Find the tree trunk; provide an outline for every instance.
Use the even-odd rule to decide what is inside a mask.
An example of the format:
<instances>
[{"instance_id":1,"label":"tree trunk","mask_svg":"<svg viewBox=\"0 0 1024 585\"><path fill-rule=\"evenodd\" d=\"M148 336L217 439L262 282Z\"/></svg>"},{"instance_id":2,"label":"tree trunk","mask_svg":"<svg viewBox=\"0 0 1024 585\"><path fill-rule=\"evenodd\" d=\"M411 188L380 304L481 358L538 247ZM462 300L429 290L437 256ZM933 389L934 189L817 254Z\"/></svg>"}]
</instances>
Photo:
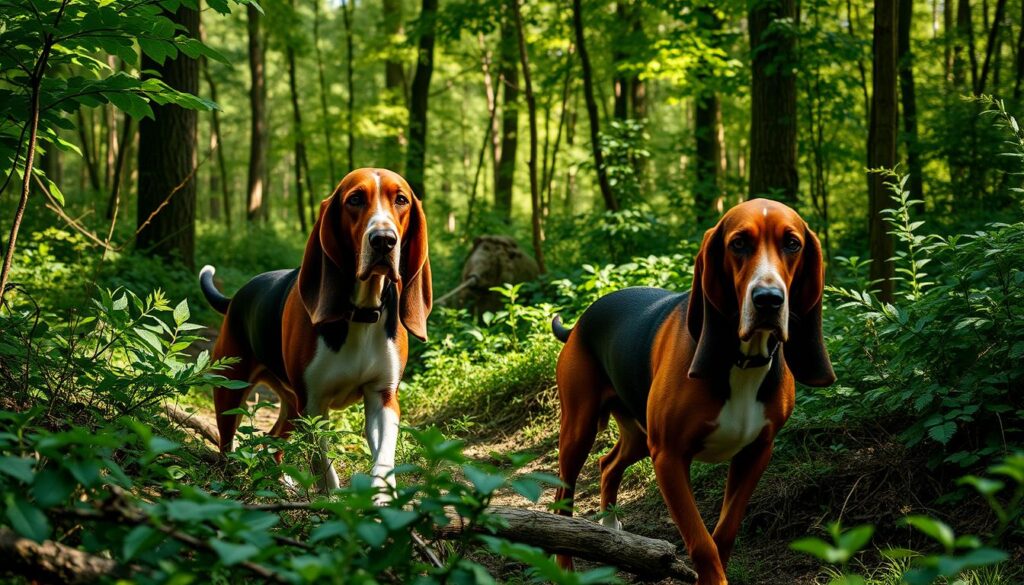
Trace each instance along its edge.
<instances>
[{"instance_id":1,"label":"tree trunk","mask_svg":"<svg viewBox=\"0 0 1024 585\"><path fill-rule=\"evenodd\" d=\"M437 4L437 0L423 0L420 17L417 65L412 84L409 118L409 141L406 166L406 178L415 194L422 199L426 198L425 185L425 161L427 141L427 122L429 89L433 68Z\"/></svg>"},{"instance_id":2,"label":"tree trunk","mask_svg":"<svg viewBox=\"0 0 1024 585\"><path fill-rule=\"evenodd\" d=\"M568 102L573 79L572 74L572 68L574 48L570 45L567 56L565 76L561 101L559 120L556 132L556 136L551 150L550 163L544 170L541 183L542 193L546 193L546 197L542 196L546 211L550 210L552 198L552 190L553 180L557 166L558 155L560 148L561 139L568 115Z\"/></svg>"},{"instance_id":3,"label":"tree trunk","mask_svg":"<svg viewBox=\"0 0 1024 585\"><path fill-rule=\"evenodd\" d=\"M261 15L256 7L250 4L247 8L248 26L248 41L250 80L250 103L251 117L250 150L247 190L247 218L250 223L260 219L266 219L267 213L266 205L267 187L266 183L268 137L266 113L265 62L260 26Z\"/></svg>"},{"instance_id":4,"label":"tree trunk","mask_svg":"<svg viewBox=\"0 0 1024 585\"><path fill-rule=\"evenodd\" d=\"M511 541L538 547L551 554L565 554L599 563L612 565L652 581L670 577L685 583L694 583L697 575L682 560L682 553L677 546L666 541L636 535L626 531L609 529L600 524L581 518L566 517L550 513L509 507L494 506L488 509L489 514L502 518L505 523L492 534ZM457 517L439 532L439 537L444 539L459 538L467 528Z\"/></svg>"},{"instance_id":5,"label":"tree trunk","mask_svg":"<svg viewBox=\"0 0 1024 585\"><path fill-rule=\"evenodd\" d=\"M507 224L511 222L511 218L518 137L518 99L519 89L516 29L513 22L514 16L510 13L515 10L514 3L518 0L505 0L506 10L502 17L499 57L499 76L500 84L503 89L503 100L501 108L501 134L500 155L496 168L496 177L494 198L496 210Z\"/></svg>"},{"instance_id":6,"label":"tree trunk","mask_svg":"<svg viewBox=\"0 0 1024 585\"><path fill-rule=\"evenodd\" d=\"M347 133L347 147L348 171L356 169L354 154L355 141L354 112L355 89L354 82L354 55L352 25L352 21L354 17L354 0L345 0L341 6L346 38L346 75L347 97L346 107Z\"/></svg>"},{"instance_id":7,"label":"tree trunk","mask_svg":"<svg viewBox=\"0 0 1024 585\"><path fill-rule=\"evenodd\" d=\"M323 59L319 39L320 13L320 0L313 0L314 12L314 24L313 29L315 53L317 62L319 91L321 111L321 126L324 132L325 145L329 175L328 180L329 188L341 179L336 172L335 167L331 135L331 127L328 109L328 88L325 78ZM310 205L311 221L315 222L317 209L312 200L313 195L310 191Z\"/></svg>"},{"instance_id":8,"label":"tree trunk","mask_svg":"<svg viewBox=\"0 0 1024 585\"><path fill-rule=\"evenodd\" d=\"M963 56L964 49L967 49L970 66L970 88L977 87L977 60L974 39L971 7L970 0L958 0L957 10L956 41L954 48L953 76L955 88L963 88L967 82L967 71Z\"/></svg>"},{"instance_id":9,"label":"tree trunk","mask_svg":"<svg viewBox=\"0 0 1024 585\"><path fill-rule=\"evenodd\" d=\"M385 101L392 106L406 107L408 102L405 73L402 62L390 54L385 62ZM398 40L403 32L402 5L401 0L383 0L383 32L391 46L397 46ZM402 163L402 150L405 143L405 137L402 131L398 130L394 136L385 139L385 148L384 159L385 163L395 170L399 170Z\"/></svg>"},{"instance_id":10,"label":"tree trunk","mask_svg":"<svg viewBox=\"0 0 1024 585\"><path fill-rule=\"evenodd\" d=\"M868 150L868 168L894 168L897 158L898 113L897 106L897 25L898 19L897 0L876 0L873 39L873 51L872 100ZM869 236L871 264L870 277L873 281L878 281L879 299L885 302L892 302L894 297L894 285L892 280L894 269L891 259L894 251L894 241L882 210L894 207L890 192L886 184L886 177L877 173L869 174Z\"/></svg>"},{"instance_id":11,"label":"tree trunk","mask_svg":"<svg viewBox=\"0 0 1024 585\"><path fill-rule=\"evenodd\" d=\"M954 17L953 0L943 0L943 24L944 38L943 42L944 50L944 66L945 76L948 83L953 83L955 62L953 47L954 29Z\"/></svg>"},{"instance_id":12,"label":"tree trunk","mask_svg":"<svg viewBox=\"0 0 1024 585\"><path fill-rule=\"evenodd\" d=\"M484 37L481 32L478 36L478 44L480 48L482 57L481 62L487 107L489 115L489 133L491 146L490 150L492 163L493 185L497 185L498 179L498 164L501 158L501 142L499 122L497 115L497 97L492 78L493 62L492 53L486 46Z\"/></svg>"},{"instance_id":13,"label":"tree trunk","mask_svg":"<svg viewBox=\"0 0 1024 585\"><path fill-rule=\"evenodd\" d=\"M226 227L230 228L232 224L232 208L230 192L229 178L227 171L220 124L219 110L214 108L211 112L211 140L210 147L215 153L217 164L218 185L221 192L221 207ZM209 62L205 56L201 58L201 70L210 91L210 100L217 104L218 98L217 87L209 68ZM205 44L205 34L201 26L200 33Z\"/></svg>"},{"instance_id":14,"label":"tree trunk","mask_svg":"<svg viewBox=\"0 0 1024 585\"><path fill-rule=\"evenodd\" d=\"M538 135L536 105L531 81L528 54L525 42L522 17L520 11L519 0L510 0L523 75L525 95L527 104L530 133L530 145L528 165L531 195L532 237L535 257L540 274L546 273L542 244L542 239L540 189L537 173Z\"/></svg>"},{"instance_id":15,"label":"tree trunk","mask_svg":"<svg viewBox=\"0 0 1024 585\"><path fill-rule=\"evenodd\" d=\"M77 109L78 132L80 141L83 160L83 165L85 168L91 189L95 192L101 192L101 185L95 151L94 151L92 135L94 132L91 113L88 118L84 115L83 106Z\"/></svg>"},{"instance_id":16,"label":"tree trunk","mask_svg":"<svg viewBox=\"0 0 1024 585\"><path fill-rule=\"evenodd\" d=\"M862 58L858 55L857 62L858 69L860 76L860 84L864 102L865 111L869 113L870 107L870 97L868 91L866 69ZM854 42L857 42L857 37L854 25L855 20L859 20L859 10L855 12L853 7L852 0L846 0L847 24L848 34Z\"/></svg>"},{"instance_id":17,"label":"tree trunk","mask_svg":"<svg viewBox=\"0 0 1024 585\"><path fill-rule=\"evenodd\" d=\"M192 270L194 262L196 139L197 113L172 104L158 105L153 103L154 119L143 118L139 123L138 195L136 248L152 255L176 259ZM167 59L162 66L144 55L141 64L142 71L153 70L159 73L159 78L176 90L192 94L198 94L199 76L199 62L180 53L176 59ZM190 37L197 38L199 34L199 12L181 7L169 17L176 23L182 25Z\"/></svg>"},{"instance_id":18,"label":"tree trunk","mask_svg":"<svg viewBox=\"0 0 1024 585\"><path fill-rule=\"evenodd\" d=\"M614 28L616 37L613 46L612 57L613 73L613 115L616 120L623 121L629 118L629 102L631 91L629 79L623 70L624 64L629 55L624 51L628 41L621 32L626 23L629 22L629 14L628 0L619 0L615 5L615 12L618 23Z\"/></svg>"},{"instance_id":19,"label":"tree trunk","mask_svg":"<svg viewBox=\"0 0 1024 585\"><path fill-rule=\"evenodd\" d=\"M294 170L297 208L300 229L303 234L307 233L307 215L305 195L303 189L303 164L305 145L300 106L296 80L296 65L295 52L293 46L287 46L286 55L292 111L294 150ZM290 3L294 11L294 0Z\"/></svg>"},{"instance_id":20,"label":"tree trunk","mask_svg":"<svg viewBox=\"0 0 1024 585\"><path fill-rule=\"evenodd\" d=\"M594 93L593 76L589 56L586 49L581 0L573 0L573 24L577 49L580 59L584 84L584 93L590 124L591 145L600 189L606 209L613 211L619 211L619 204L611 188L607 175L600 143L600 135L598 111Z\"/></svg>"},{"instance_id":21,"label":"tree trunk","mask_svg":"<svg viewBox=\"0 0 1024 585\"><path fill-rule=\"evenodd\" d=\"M1006 0L997 0L994 17L991 24L988 37L985 56L980 76L974 89L975 95L980 95L985 92L986 83L990 69L994 54L998 51L999 45L999 35L1006 8Z\"/></svg>"},{"instance_id":22,"label":"tree trunk","mask_svg":"<svg viewBox=\"0 0 1024 585\"><path fill-rule=\"evenodd\" d=\"M899 0L898 31L898 56L903 125L903 137L906 151L911 195L916 199L923 198L923 181L918 144L918 136L915 83L913 68L913 56L910 45L913 10L913 0Z\"/></svg>"},{"instance_id":23,"label":"tree trunk","mask_svg":"<svg viewBox=\"0 0 1024 585\"><path fill-rule=\"evenodd\" d=\"M718 215L716 208L721 195L719 171L721 166L722 146L720 139L720 127L721 103L717 94L710 64L704 58L698 62L697 74L698 86L703 89L694 98L694 121L695 151L694 168L695 172L694 199L697 224L703 226ZM712 48L716 47L717 34L721 29L722 23L712 7L700 7L698 11L698 23L704 31Z\"/></svg>"},{"instance_id":24,"label":"tree trunk","mask_svg":"<svg viewBox=\"0 0 1024 585\"><path fill-rule=\"evenodd\" d=\"M120 205L120 193L123 180L123 172L126 156L133 133L133 120L126 115L123 122L122 133L117 151L115 160L112 171L112 177L107 209L105 215L108 220L114 220L118 212Z\"/></svg>"},{"instance_id":25,"label":"tree trunk","mask_svg":"<svg viewBox=\"0 0 1024 585\"><path fill-rule=\"evenodd\" d=\"M1021 19L1019 22L1015 68L1016 73L1015 77L1013 95L1015 101L1021 99L1021 84L1024 77L1024 2L1022 2L1021 13Z\"/></svg>"},{"instance_id":26,"label":"tree trunk","mask_svg":"<svg viewBox=\"0 0 1024 585\"><path fill-rule=\"evenodd\" d=\"M797 62L794 37L788 32L772 25L776 20L796 18L796 0L775 0L755 3L749 14L750 45L754 53L752 67L749 197L770 196L793 206L798 200L796 86L795 67Z\"/></svg>"}]
</instances>

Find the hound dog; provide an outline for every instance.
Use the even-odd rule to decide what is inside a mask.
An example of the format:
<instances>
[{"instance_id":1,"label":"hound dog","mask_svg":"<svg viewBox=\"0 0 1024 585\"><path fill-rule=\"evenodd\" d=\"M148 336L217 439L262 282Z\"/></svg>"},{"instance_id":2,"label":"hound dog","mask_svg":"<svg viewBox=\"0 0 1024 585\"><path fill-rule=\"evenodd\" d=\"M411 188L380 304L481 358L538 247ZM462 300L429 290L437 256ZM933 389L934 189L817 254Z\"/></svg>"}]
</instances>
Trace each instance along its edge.
<instances>
[{"instance_id":1,"label":"hound dog","mask_svg":"<svg viewBox=\"0 0 1024 585\"><path fill-rule=\"evenodd\" d=\"M570 515L575 483L599 430L614 415L619 427L619 441L600 461L600 510L613 506L624 471L635 462L651 455L660 490L686 545L702 585L727 584L725 570L746 505L771 456L774 438L791 414L795 399L794 379L809 386L828 386L835 378L821 334L821 304L824 272L819 239L795 211L780 203L757 198L734 207L705 236L695 263L693 286L689 293L677 293L655 288L628 288L600 298L585 311L571 331L563 327L557 315L552 323L554 335L566 344L558 359L557 378L561 407L559 450L560 476L565 485L555 497L571 504L562 514ZM692 461L722 462L731 460L721 513L713 534L709 534L700 515L691 489L690 468ZM607 526L622 528L614 514L608 512L601 520ZM572 567L572 558L560 557L562 566Z\"/></svg>"},{"instance_id":2,"label":"hound dog","mask_svg":"<svg viewBox=\"0 0 1024 585\"><path fill-rule=\"evenodd\" d=\"M213 354L215 359L233 355L240 360L225 371L228 378L268 383L281 397L281 413L270 434L285 438L294 430L294 419L301 415L327 415L330 409L346 408L361 399L365 405L366 435L373 461L372 474L383 493L391 485L400 415L397 389L407 361L408 334L425 340L432 297L426 220L420 203L403 177L389 170L364 168L349 173L321 205L319 216L306 245L300 269L267 272L254 277L229 300L213 286L214 267L205 266L200 273L201 288L209 303L225 316ZM240 416L231 413L243 400L246 393L219 387L213 391L221 451L231 451ZM321 442L315 464L321 489L339 488L339 479L326 453L328 444Z\"/></svg>"}]
</instances>

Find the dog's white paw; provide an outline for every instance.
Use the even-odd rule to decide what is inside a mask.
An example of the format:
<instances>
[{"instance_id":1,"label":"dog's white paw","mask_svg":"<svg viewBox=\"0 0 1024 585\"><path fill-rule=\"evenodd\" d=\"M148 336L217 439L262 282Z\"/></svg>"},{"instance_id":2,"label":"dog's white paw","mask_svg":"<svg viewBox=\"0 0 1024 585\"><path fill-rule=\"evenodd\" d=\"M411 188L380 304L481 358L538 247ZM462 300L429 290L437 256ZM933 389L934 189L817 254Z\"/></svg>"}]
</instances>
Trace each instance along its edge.
<instances>
[{"instance_id":1,"label":"dog's white paw","mask_svg":"<svg viewBox=\"0 0 1024 585\"><path fill-rule=\"evenodd\" d=\"M600 523L607 528L615 530L622 530L622 523L614 513L609 512L601 518Z\"/></svg>"}]
</instances>

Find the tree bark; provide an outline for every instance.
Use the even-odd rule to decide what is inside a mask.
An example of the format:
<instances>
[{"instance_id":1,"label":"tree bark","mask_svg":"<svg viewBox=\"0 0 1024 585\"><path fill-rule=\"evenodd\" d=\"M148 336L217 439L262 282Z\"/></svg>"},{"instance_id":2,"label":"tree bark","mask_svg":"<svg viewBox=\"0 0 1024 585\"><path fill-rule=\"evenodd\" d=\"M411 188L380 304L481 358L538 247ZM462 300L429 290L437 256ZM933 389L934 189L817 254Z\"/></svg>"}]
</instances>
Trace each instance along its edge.
<instances>
[{"instance_id":1,"label":"tree bark","mask_svg":"<svg viewBox=\"0 0 1024 585\"><path fill-rule=\"evenodd\" d=\"M749 197L770 195L792 206L798 201L796 86L795 66L797 62L794 36L787 31L769 30L773 22L783 19L796 19L796 0L772 0L754 3L749 13L750 45L753 53L751 93L751 119Z\"/></svg>"},{"instance_id":2,"label":"tree bark","mask_svg":"<svg viewBox=\"0 0 1024 585\"><path fill-rule=\"evenodd\" d=\"M534 254L540 274L544 274L546 270L542 245L542 235L541 218L542 210L540 198L540 187L537 174L538 136L536 104L531 81L528 53L526 47L523 23L518 0L510 0L523 75L524 87L528 113L530 134L530 146L528 164L529 177L531 194L531 219Z\"/></svg>"},{"instance_id":3,"label":"tree bark","mask_svg":"<svg viewBox=\"0 0 1024 585\"><path fill-rule=\"evenodd\" d=\"M492 78L493 61L491 52L486 46L484 37L481 32L478 36L478 43L482 56L481 67L483 75L486 101L489 115L489 133L491 146L493 185L497 185L498 169L498 164L501 158L501 142L499 121L497 115L497 97Z\"/></svg>"},{"instance_id":4,"label":"tree bark","mask_svg":"<svg viewBox=\"0 0 1024 585\"><path fill-rule=\"evenodd\" d=\"M134 126L133 121L130 117L126 115L123 122L122 133L117 150L112 173L111 190L105 217L109 220L115 219L120 203L120 194L124 167L126 156L133 133Z\"/></svg>"},{"instance_id":5,"label":"tree bark","mask_svg":"<svg viewBox=\"0 0 1024 585\"><path fill-rule=\"evenodd\" d=\"M161 105L153 104L154 119L143 118L138 126L140 134L137 223L136 247L151 255L178 260L190 269L194 268L194 244L196 185L195 177L197 112L173 104ZM199 62L180 53L176 59L167 59L162 66L143 55L141 69L157 71L161 79L176 90L192 94L198 94L199 76ZM197 11L180 7L176 13L169 15L174 22L183 26L190 37L197 38L199 33L199 15Z\"/></svg>"},{"instance_id":6,"label":"tree bark","mask_svg":"<svg viewBox=\"0 0 1024 585\"><path fill-rule=\"evenodd\" d=\"M892 168L896 165L898 124L897 105L897 25L898 19L897 0L876 0L873 39L873 63L872 100L868 150L868 165L869 169ZM892 302L894 297L894 268L891 260L894 249L894 241L882 210L892 208L893 204L884 176L873 172L869 177L869 238L871 263L870 278L874 281L878 281L879 299L885 302Z\"/></svg>"},{"instance_id":7,"label":"tree bark","mask_svg":"<svg viewBox=\"0 0 1024 585\"><path fill-rule=\"evenodd\" d=\"M354 73L354 45L352 27L352 21L354 17L354 0L345 0L341 7L346 39L346 84L347 88L346 117L348 171L356 169L354 156L355 144L354 105L355 96Z\"/></svg>"},{"instance_id":8,"label":"tree bark","mask_svg":"<svg viewBox=\"0 0 1024 585\"><path fill-rule=\"evenodd\" d=\"M1024 77L1024 3L1022 3L1021 10L1021 19L1018 24L1019 24L1016 55L1015 69L1016 73L1015 77L1013 95L1015 100L1021 99L1021 84Z\"/></svg>"},{"instance_id":9,"label":"tree bark","mask_svg":"<svg viewBox=\"0 0 1024 585\"><path fill-rule=\"evenodd\" d=\"M970 67L970 85L972 89L977 86L977 60L974 39L972 16L970 0L958 0L957 10L956 41L954 48L953 78L955 87L962 88L967 84L967 72L962 53L967 50Z\"/></svg>"},{"instance_id":10,"label":"tree bark","mask_svg":"<svg viewBox=\"0 0 1024 585\"><path fill-rule=\"evenodd\" d=\"M1006 0L997 0L994 17L991 24L988 37L985 56L982 67L981 73L974 90L975 95L980 95L985 92L985 88L994 53L998 50L999 44L999 34L1005 13L1006 5Z\"/></svg>"},{"instance_id":11,"label":"tree bark","mask_svg":"<svg viewBox=\"0 0 1024 585\"><path fill-rule=\"evenodd\" d=\"M600 125L594 91L593 76L589 56L586 49L581 0L573 0L573 24L577 49L580 59L584 84L584 93L590 124L590 133L594 162L600 189L606 209L613 211L619 211L619 204L611 188L607 175L600 143Z\"/></svg>"},{"instance_id":12,"label":"tree bark","mask_svg":"<svg viewBox=\"0 0 1024 585\"><path fill-rule=\"evenodd\" d=\"M266 183L268 138L266 113L265 59L260 28L261 14L257 8L250 4L247 8L248 44L250 79L250 90L249 94L251 115L250 150L247 189L247 218L250 223L267 217L266 201L267 189Z\"/></svg>"},{"instance_id":13,"label":"tree bark","mask_svg":"<svg viewBox=\"0 0 1024 585\"><path fill-rule=\"evenodd\" d=\"M0 554L5 560L5 568L34 582L76 584L89 583L113 579L119 570L118 564L113 560L92 555L71 547L49 540L39 543L22 537L5 527L0 527Z\"/></svg>"},{"instance_id":14,"label":"tree bark","mask_svg":"<svg viewBox=\"0 0 1024 585\"><path fill-rule=\"evenodd\" d=\"M215 151L218 169L219 185L222 201L221 205L226 227L230 228L232 224L232 209L229 180L223 147L222 134L220 124L219 110L215 109L211 111L211 149ZM203 56L202 61L202 71L210 92L210 100L216 103L218 99L217 87L212 75L209 70L209 61Z\"/></svg>"},{"instance_id":15,"label":"tree bark","mask_svg":"<svg viewBox=\"0 0 1024 585\"><path fill-rule=\"evenodd\" d=\"M550 210L552 198L552 190L553 180L557 166L558 156L562 136L568 116L568 102L573 79L572 74L572 68L574 48L570 45L567 56L566 69L561 101L559 120L555 138L550 157L550 164L543 170L541 183L542 191L546 196L542 196L546 211Z\"/></svg>"},{"instance_id":16,"label":"tree bark","mask_svg":"<svg viewBox=\"0 0 1024 585\"><path fill-rule=\"evenodd\" d=\"M390 105L406 107L408 101L405 72L402 62L390 55L385 62L385 99ZM382 4L383 12L383 32L391 45L395 45L403 32L402 5L401 0L383 0ZM399 170L402 163L402 149L405 143L404 134L400 129L395 135L386 139L384 160L392 169Z\"/></svg>"},{"instance_id":17,"label":"tree bark","mask_svg":"<svg viewBox=\"0 0 1024 585\"><path fill-rule=\"evenodd\" d=\"M514 23L515 0L505 0L506 9L502 15L501 34L499 49L499 79L503 88L503 101L501 107L501 134L500 155L496 166L495 189L494 197L495 209L507 223L511 223L511 218L518 137L518 122L519 114L517 101L519 93L518 64L516 30Z\"/></svg>"},{"instance_id":18,"label":"tree bark","mask_svg":"<svg viewBox=\"0 0 1024 585\"><path fill-rule=\"evenodd\" d=\"M101 185L96 157L94 150L92 135L94 132L91 113L87 120L83 110L84 105L76 111L78 121L77 128L79 135L83 160L83 165L86 169L87 175L91 189L95 192L101 192Z\"/></svg>"},{"instance_id":19,"label":"tree bark","mask_svg":"<svg viewBox=\"0 0 1024 585\"><path fill-rule=\"evenodd\" d=\"M694 99L695 173L694 200L697 223L702 226L718 215L716 207L721 194L719 171L721 166L722 146L720 139L720 125L721 105L709 64L702 58L698 64L696 76L701 89ZM711 6L698 7L698 23L709 38L708 42L712 47L716 46L717 35L723 24Z\"/></svg>"},{"instance_id":20,"label":"tree bark","mask_svg":"<svg viewBox=\"0 0 1024 585\"><path fill-rule=\"evenodd\" d=\"M613 83L613 115L616 120L623 121L629 118L629 104L631 89L627 75L622 69L628 56L625 50L627 38L620 32L629 20L628 0L619 0L615 5L615 13L618 24L614 27L616 37L612 47Z\"/></svg>"},{"instance_id":21,"label":"tree bark","mask_svg":"<svg viewBox=\"0 0 1024 585\"><path fill-rule=\"evenodd\" d=\"M412 84L409 118L409 143L407 151L406 178L414 193L422 199L426 198L425 185L425 161L427 142L427 124L429 89L433 68L437 4L437 0L422 0L419 28L418 55L416 69Z\"/></svg>"},{"instance_id":22,"label":"tree bark","mask_svg":"<svg viewBox=\"0 0 1024 585\"><path fill-rule=\"evenodd\" d=\"M488 513L503 519L507 525L497 529L493 534L511 541L538 547L551 554L566 554L577 558L614 566L647 579L654 580L670 577L685 583L694 583L697 575L681 558L682 553L677 546L667 541L645 537L620 530L614 530L582 518L566 517L550 513L510 507L488 507ZM457 517L449 525L438 530L438 536L443 539L459 538L468 528ZM482 528L474 527L477 532L490 533Z\"/></svg>"},{"instance_id":23,"label":"tree bark","mask_svg":"<svg viewBox=\"0 0 1024 585\"><path fill-rule=\"evenodd\" d=\"M324 132L325 145L329 175L328 180L329 188L342 178L336 174L331 136L331 127L328 109L328 88L325 78L323 59L319 39L320 15L320 0L313 0L314 12L314 22L313 29L315 53L317 62L320 104L321 108L322 127ZM314 194L310 191L310 221L315 222L317 210L312 198Z\"/></svg>"},{"instance_id":24,"label":"tree bark","mask_svg":"<svg viewBox=\"0 0 1024 585\"><path fill-rule=\"evenodd\" d=\"M923 195L923 180L918 143L918 135L915 82L913 67L913 56L910 45L913 10L913 0L899 0L898 31L898 56L903 126L903 139L906 151L908 169L910 176L909 182L911 194L915 199L921 199Z\"/></svg>"},{"instance_id":25,"label":"tree bark","mask_svg":"<svg viewBox=\"0 0 1024 585\"><path fill-rule=\"evenodd\" d=\"M301 113L296 80L296 65L295 52L293 46L287 46L286 55L292 111L294 150L294 170L297 210L301 233L307 233L307 215L305 195L303 188L303 167L302 163L305 155L305 144ZM294 11L294 0L290 3Z\"/></svg>"}]
</instances>

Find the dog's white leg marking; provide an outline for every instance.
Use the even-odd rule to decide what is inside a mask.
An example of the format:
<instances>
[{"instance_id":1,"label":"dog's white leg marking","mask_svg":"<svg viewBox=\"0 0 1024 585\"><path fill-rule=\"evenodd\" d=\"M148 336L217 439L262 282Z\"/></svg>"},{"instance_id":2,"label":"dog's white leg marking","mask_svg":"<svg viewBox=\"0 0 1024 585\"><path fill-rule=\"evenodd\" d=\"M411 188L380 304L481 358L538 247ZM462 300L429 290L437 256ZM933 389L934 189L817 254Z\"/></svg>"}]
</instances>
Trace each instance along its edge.
<instances>
[{"instance_id":1,"label":"dog's white leg marking","mask_svg":"<svg viewBox=\"0 0 1024 585\"><path fill-rule=\"evenodd\" d=\"M622 530L623 525L618 514L608 510L605 515L601 518L600 523L606 527L615 530Z\"/></svg>"},{"instance_id":2,"label":"dog's white leg marking","mask_svg":"<svg viewBox=\"0 0 1024 585\"><path fill-rule=\"evenodd\" d=\"M390 492L396 486L393 472L395 465L395 458L399 429L399 414L385 402L395 390L364 390L364 402L366 418L366 436L373 463L371 473L374 478L374 485L383 490L377 497L378 504L385 503L391 499Z\"/></svg>"}]
</instances>

